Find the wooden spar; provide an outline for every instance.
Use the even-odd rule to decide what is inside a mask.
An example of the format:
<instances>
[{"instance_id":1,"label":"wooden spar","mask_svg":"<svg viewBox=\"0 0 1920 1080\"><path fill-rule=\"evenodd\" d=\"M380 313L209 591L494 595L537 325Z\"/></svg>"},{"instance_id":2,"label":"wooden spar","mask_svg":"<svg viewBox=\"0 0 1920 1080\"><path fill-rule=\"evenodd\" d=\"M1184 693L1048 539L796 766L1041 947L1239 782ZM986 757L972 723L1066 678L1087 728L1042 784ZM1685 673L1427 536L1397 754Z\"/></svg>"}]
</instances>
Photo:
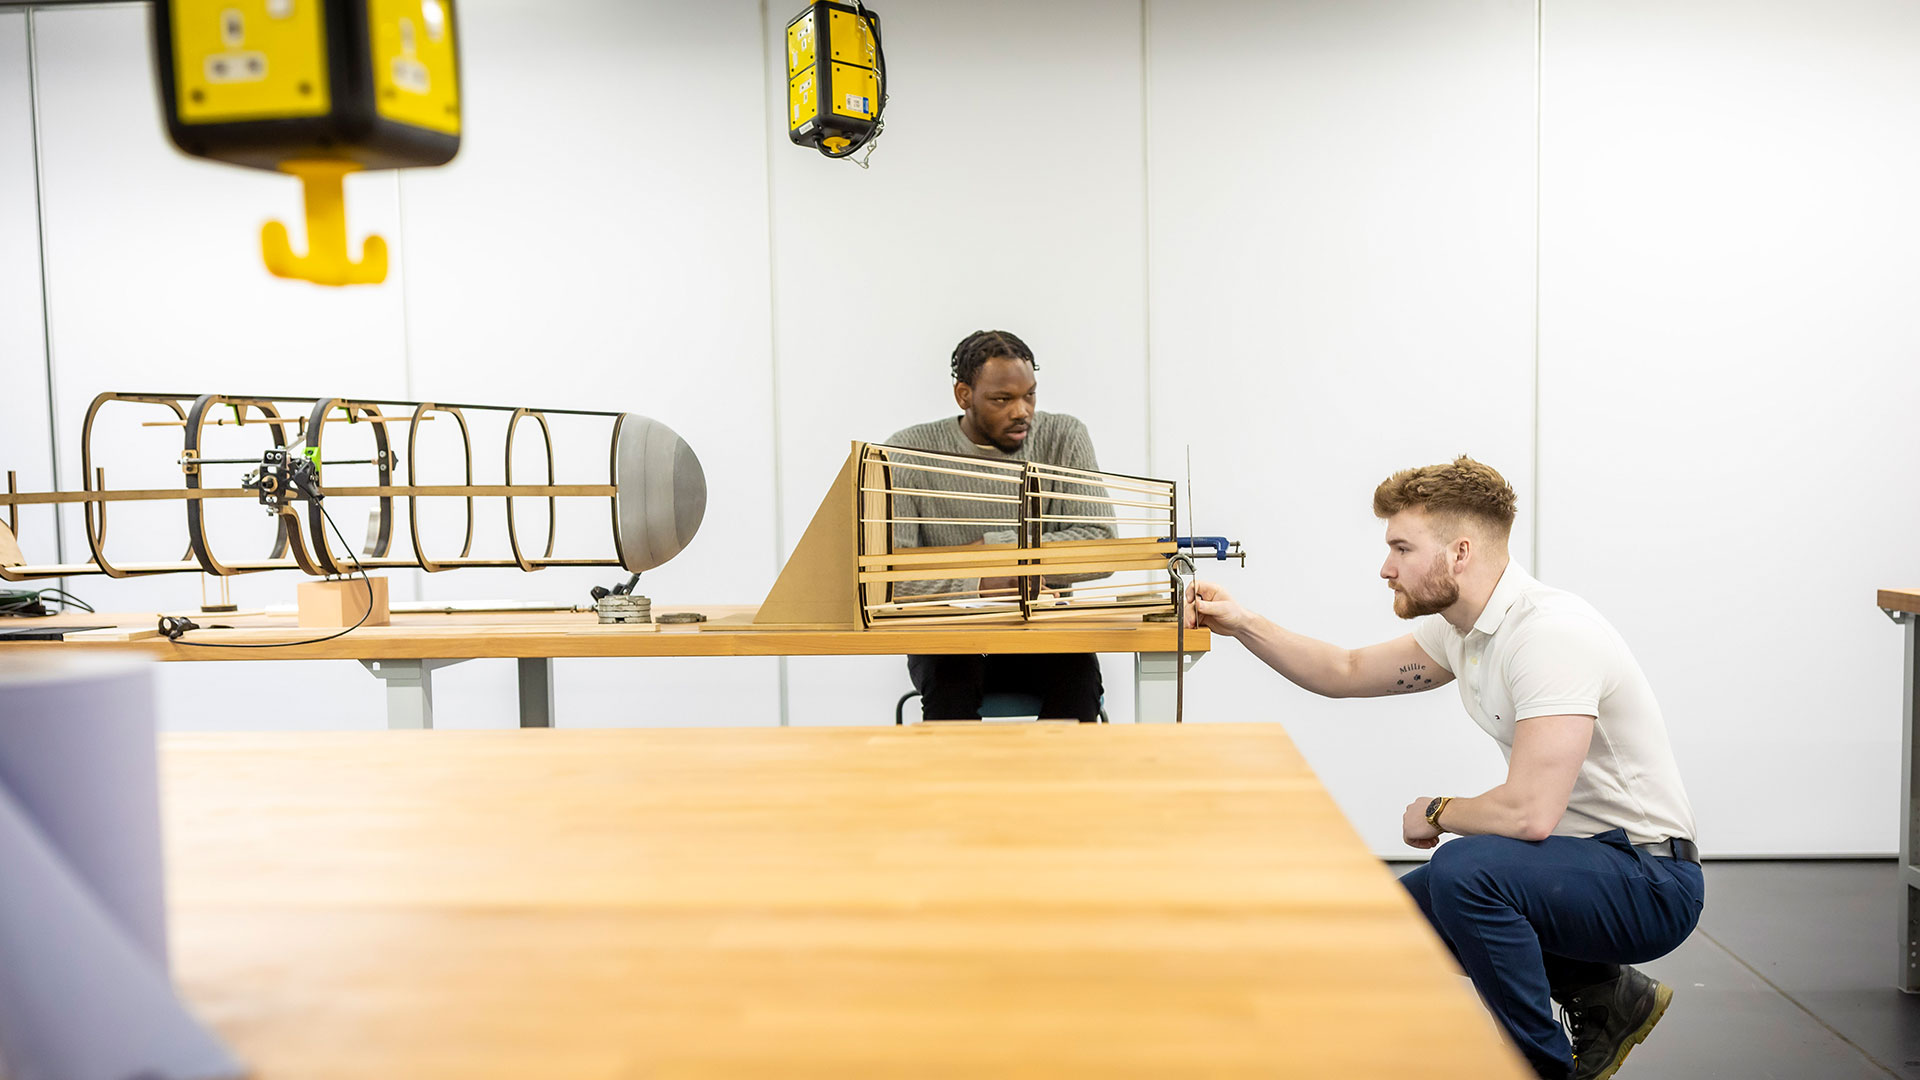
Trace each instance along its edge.
<instances>
[{"instance_id":1,"label":"wooden spar","mask_svg":"<svg viewBox=\"0 0 1920 1080\"><path fill-rule=\"evenodd\" d=\"M1172 586L1168 584L1156 584L1136 581L1131 583L1118 583L1102 585L1091 585L1076 583L1062 591L1062 597L1109 592L1122 594L1135 593L1141 594L1156 593L1170 593Z\"/></svg>"},{"instance_id":2,"label":"wooden spar","mask_svg":"<svg viewBox=\"0 0 1920 1080\"><path fill-rule=\"evenodd\" d=\"M1169 505L1167 501L1151 502L1117 499L1108 497L1081 495L1052 491L1043 488L1041 492L1042 496L1049 499L1060 500L1148 509L1165 510Z\"/></svg>"},{"instance_id":3,"label":"wooden spar","mask_svg":"<svg viewBox=\"0 0 1920 1080\"><path fill-rule=\"evenodd\" d=\"M909 456L935 460L963 463L974 467L1010 470L1014 472L1024 472L1027 466L1025 462L1011 461L997 461L993 459L952 455L892 446L880 446L876 444L875 449L883 451L886 458L897 456Z\"/></svg>"},{"instance_id":4,"label":"wooden spar","mask_svg":"<svg viewBox=\"0 0 1920 1080\"><path fill-rule=\"evenodd\" d=\"M305 416L285 417L274 416L249 419L210 418L204 421L202 426L231 426L244 427L258 425L305 425ZM413 416L392 416L368 417L362 416L348 423L373 423L384 424L417 422ZM168 427L186 427L185 420L168 421L144 421L139 426L145 428ZM420 422L431 421L435 417L429 416L418 418Z\"/></svg>"},{"instance_id":5,"label":"wooden spar","mask_svg":"<svg viewBox=\"0 0 1920 1080\"><path fill-rule=\"evenodd\" d=\"M862 524L962 524L971 525L1006 526L1014 524L1015 518L983 518L979 519L934 517L915 517L907 518L881 517L860 519Z\"/></svg>"},{"instance_id":6,"label":"wooden spar","mask_svg":"<svg viewBox=\"0 0 1920 1080\"><path fill-rule=\"evenodd\" d=\"M890 469L907 469L932 473L963 476L987 482L1012 484L1017 486L1023 482L1019 476L1004 477L962 470L877 460L867 463Z\"/></svg>"},{"instance_id":7,"label":"wooden spar","mask_svg":"<svg viewBox=\"0 0 1920 1080\"><path fill-rule=\"evenodd\" d=\"M968 501L979 501L1016 504L1021 501L1020 496L965 493L961 492L945 492L925 489L897 488L892 489L861 487L862 492L886 495L901 494L919 495Z\"/></svg>"},{"instance_id":8,"label":"wooden spar","mask_svg":"<svg viewBox=\"0 0 1920 1080\"><path fill-rule=\"evenodd\" d=\"M1096 478L1102 484L1112 484L1118 481L1127 481L1151 486L1171 496L1176 485L1173 481L1083 470L1068 467L1035 462L1028 465L1030 472L1046 477L1050 474L1061 474Z\"/></svg>"},{"instance_id":9,"label":"wooden spar","mask_svg":"<svg viewBox=\"0 0 1920 1080\"><path fill-rule=\"evenodd\" d=\"M1084 560L1106 557L1137 558L1149 553L1174 554L1178 546L1171 541L1139 539L1135 540L1105 540L1075 543L1049 544L1039 549L1019 549L1012 545L982 545L943 550L911 549L886 555L862 555L857 563L863 570L884 567L976 565L1009 557L1027 560Z\"/></svg>"},{"instance_id":10,"label":"wooden spar","mask_svg":"<svg viewBox=\"0 0 1920 1080\"><path fill-rule=\"evenodd\" d=\"M983 601L995 601L1013 604L1017 607L1018 599L1017 590L993 590L997 594L1013 594L1011 595L982 595L974 598L971 594L956 594L944 599L905 601L865 605L868 612L882 612L917 608L953 606L954 599L977 599Z\"/></svg>"},{"instance_id":11,"label":"wooden spar","mask_svg":"<svg viewBox=\"0 0 1920 1080\"><path fill-rule=\"evenodd\" d=\"M501 485L411 485L322 486L322 493L327 496L360 497L448 497L527 496L550 497L610 497L618 493L617 486L608 484L557 484ZM133 489L113 491L29 492L0 495L0 505L85 504L131 501L147 501L231 499L257 499L257 493L249 489Z\"/></svg>"},{"instance_id":12,"label":"wooden spar","mask_svg":"<svg viewBox=\"0 0 1920 1080\"><path fill-rule=\"evenodd\" d=\"M1110 573L1131 570L1165 570L1166 559L1158 556L1131 560L1106 560L1076 563L1032 565L1008 565L982 564L968 568L978 572L959 576L976 577L1006 576L1010 577ZM861 571L857 578L862 582L882 582L924 580L942 580L956 576L947 568L897 571Z\"/></svg>"}]
</instances>

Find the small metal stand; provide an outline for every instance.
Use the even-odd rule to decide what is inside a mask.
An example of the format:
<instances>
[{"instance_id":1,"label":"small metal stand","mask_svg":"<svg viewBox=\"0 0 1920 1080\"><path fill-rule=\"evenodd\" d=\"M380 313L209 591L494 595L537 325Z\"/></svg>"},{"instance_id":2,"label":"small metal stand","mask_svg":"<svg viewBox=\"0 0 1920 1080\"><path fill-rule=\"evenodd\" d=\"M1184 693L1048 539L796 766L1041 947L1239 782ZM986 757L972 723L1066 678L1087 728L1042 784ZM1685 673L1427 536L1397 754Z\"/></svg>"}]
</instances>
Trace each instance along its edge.
<instances>
[{"instance_id":1,"label":"small metal stand","mask_svg":"<svg viewBox=\"0 0 1920 1080\"><path fill-rule=\"evenodd\" d=\"M230 594L229 577L222 575L200 574L201 598L200 609L202 613L212 614L231 613L237 611L238 607L232 600ZM210 577L217 585L216 598L210 600L208 594L208 581Z\"/></svg>"}]
</instances>

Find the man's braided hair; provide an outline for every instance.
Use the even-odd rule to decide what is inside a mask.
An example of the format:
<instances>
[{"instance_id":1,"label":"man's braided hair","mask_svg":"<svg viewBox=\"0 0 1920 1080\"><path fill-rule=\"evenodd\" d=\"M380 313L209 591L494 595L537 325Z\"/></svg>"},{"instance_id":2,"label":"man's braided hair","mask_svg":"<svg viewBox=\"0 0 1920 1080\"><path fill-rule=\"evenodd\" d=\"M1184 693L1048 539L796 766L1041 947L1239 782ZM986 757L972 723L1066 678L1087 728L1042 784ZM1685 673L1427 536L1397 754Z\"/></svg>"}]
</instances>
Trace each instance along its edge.
<instances>
[{"instance_id":1,"label":"man's braided hair","mask_svg":"<svg viewBox=\"0 0 1920 1080\"><path fill-rule=\"evenodd\" d=\"M999 330L982 330L970 334L957 345L951 356L951 371L955 381L971 386L981 367L989 360L996 357L1008 357L1028 362L1037 372L1038 367L1031 350L1020 338L1010 332Z\"/></svg>"}]
</instances>

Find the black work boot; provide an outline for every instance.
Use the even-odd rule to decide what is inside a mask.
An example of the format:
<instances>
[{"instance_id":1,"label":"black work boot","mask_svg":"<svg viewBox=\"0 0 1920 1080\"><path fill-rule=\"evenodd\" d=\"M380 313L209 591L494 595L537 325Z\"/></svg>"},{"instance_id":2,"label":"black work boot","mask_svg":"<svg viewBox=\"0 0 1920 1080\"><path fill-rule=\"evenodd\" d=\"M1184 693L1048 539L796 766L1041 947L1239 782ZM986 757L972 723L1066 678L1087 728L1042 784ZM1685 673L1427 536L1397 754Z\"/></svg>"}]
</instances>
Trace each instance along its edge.
<instances>
[{"instance_id":1,"label":"black work boot","mask_svg":"<svg viewBox=\"0 0 1920 1080\"><path fill-rule=\"evenodd\" d=\"M1575 1059L1573 1080L1605 1080L1615 1074L1633 1046L1640 1044L1665 1012L1673 994L1669 987L1627 966L1617 978L1575 991L1562 999L1564 1018L1570 1035Z\"/></svg>"}]
</instances>

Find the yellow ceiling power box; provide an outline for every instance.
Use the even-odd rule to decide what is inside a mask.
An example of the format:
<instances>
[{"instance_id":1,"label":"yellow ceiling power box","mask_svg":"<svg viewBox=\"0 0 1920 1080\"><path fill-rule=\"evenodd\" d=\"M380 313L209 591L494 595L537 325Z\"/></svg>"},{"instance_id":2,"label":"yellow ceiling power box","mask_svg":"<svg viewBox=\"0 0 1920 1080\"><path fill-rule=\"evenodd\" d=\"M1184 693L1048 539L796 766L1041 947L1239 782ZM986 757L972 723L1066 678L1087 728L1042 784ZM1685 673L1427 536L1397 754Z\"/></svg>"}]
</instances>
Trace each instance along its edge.
<instances>
[{"instance_id":1,"label":"yellow ceiling power box","mask_svg":"<svg viewBox=\"0 0 1920 1080\"><path fill-rule=\"evenodd\" d=\"M823 0L811 3L787 25L788 127L790 140L833 158L846 158L867 144L880 132L886 97L886 69L877 14L856 0L849 4Z\"/></svg>"},{"instance_id":2,"label":"yellow ceiling power box","mask_svg":"<svg viewBox=\"0 0 1920 1080\"><path fill-rule=\"evenodd\" d=\"M441 165L454 157L460 145L461 105L453 0L163 0L155 5L154 53L169 138L189 155L299 176L306 187L310 252L295 257L282 224L270 221L262 232L263 252L272 273L329 284L377 282L385 277L385 243L370 236L361 263L346 259L342 177L357 170Z\"/></svg>"}]
</instances>

